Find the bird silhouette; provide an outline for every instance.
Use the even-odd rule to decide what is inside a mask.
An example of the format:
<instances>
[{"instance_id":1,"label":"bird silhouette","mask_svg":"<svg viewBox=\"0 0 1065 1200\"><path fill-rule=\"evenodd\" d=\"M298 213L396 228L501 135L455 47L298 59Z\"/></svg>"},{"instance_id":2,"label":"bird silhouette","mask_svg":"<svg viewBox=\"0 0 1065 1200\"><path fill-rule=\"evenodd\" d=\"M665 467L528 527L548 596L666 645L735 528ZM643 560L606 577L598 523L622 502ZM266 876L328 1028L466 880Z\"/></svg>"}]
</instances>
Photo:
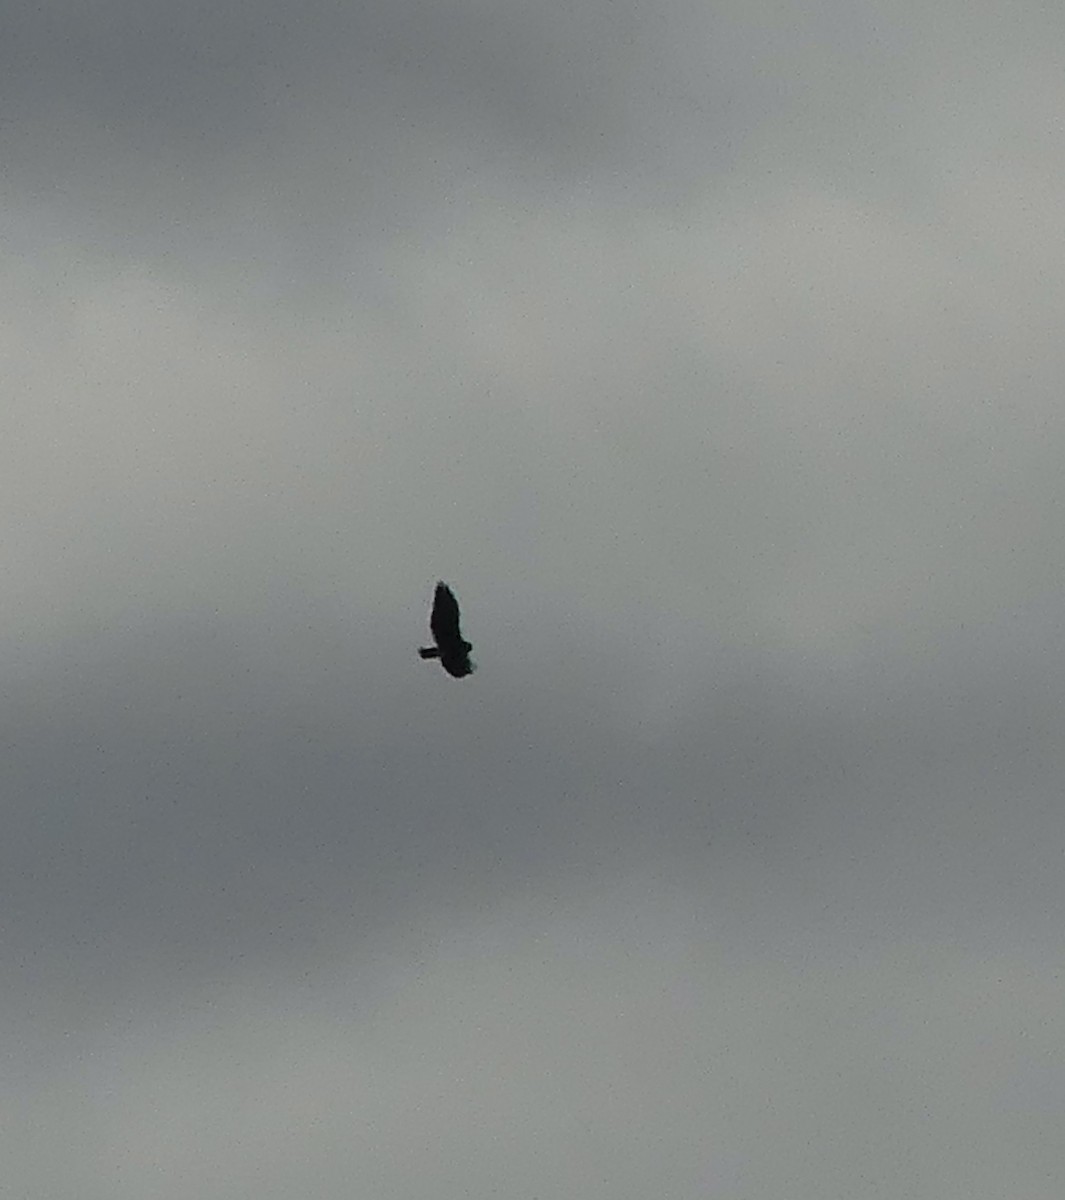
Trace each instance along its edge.
<instances>
[{"instance_id":1,"label":"bird silhouette","mask_svg":"<svg viewBox=\"0 0 1065 1200\"><path fill-rule=\"evenodd\" d=\"M430 627L436 645L418 650L422 659L439 659L442 666L452 677L461 678L470 675L476 667L469 659L473 646L463 638L460 628L459 606L454 594L448 585L441 580L436 586L430 620Z\"/></svg>"}]
</instances>

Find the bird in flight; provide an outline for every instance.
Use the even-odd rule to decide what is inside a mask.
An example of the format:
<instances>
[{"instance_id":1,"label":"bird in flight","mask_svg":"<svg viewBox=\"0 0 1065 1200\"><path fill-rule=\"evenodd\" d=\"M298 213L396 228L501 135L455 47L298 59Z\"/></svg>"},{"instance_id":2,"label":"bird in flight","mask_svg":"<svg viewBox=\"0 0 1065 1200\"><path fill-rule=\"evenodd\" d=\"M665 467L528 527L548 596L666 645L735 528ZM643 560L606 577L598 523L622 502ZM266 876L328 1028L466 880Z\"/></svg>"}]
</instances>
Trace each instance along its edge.
<instances>
[{"instance_id":1,"label":"bird in flight","mask_svg":"<svg viewBox=\"0 0 1065 1200\"><path fill-rule=\"evenodd\" d=\"M430 621L430 628L436 644L432 647L419 649L419 653L422 659L438 658L444 669L455 678L467 677L476 668L468 656L474 647L463 638L460 628L459 605L449 586L441 581L436 586Z\"/></svg>"}]
</instances>

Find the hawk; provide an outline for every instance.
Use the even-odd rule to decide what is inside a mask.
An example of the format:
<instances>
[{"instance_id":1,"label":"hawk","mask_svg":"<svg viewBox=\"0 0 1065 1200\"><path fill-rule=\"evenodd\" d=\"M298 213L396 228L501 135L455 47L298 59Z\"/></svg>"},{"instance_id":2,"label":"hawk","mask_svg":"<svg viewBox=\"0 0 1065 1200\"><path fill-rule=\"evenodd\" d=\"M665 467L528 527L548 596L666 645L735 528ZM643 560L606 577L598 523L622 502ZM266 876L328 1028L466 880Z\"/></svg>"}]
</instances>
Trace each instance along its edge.
<instances>
[{"instance_id":1,"label":"hawk","mask_svg":"<svg viewBox=\"0 0 1065 1200\"><path fill-rule=\"evenodd\" d=\"M463 638L460 628L459 606L454 594L448 585L441 581L436 586L430 624L435 646L420 649L419 653L422 659L438 658L444 669L455 678L467 677L476 668L468 656L474 647Z\"/></svg>"}]
</instances>

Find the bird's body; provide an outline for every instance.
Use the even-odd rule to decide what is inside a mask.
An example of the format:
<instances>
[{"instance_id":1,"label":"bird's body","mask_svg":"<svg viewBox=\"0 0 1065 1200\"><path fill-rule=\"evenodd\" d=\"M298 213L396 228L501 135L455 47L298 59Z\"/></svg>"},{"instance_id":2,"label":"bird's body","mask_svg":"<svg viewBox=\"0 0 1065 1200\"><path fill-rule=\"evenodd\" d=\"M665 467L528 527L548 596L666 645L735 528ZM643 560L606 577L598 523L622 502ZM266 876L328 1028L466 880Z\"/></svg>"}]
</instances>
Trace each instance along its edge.
<instances>
[{"instance_id":1,"label":"bird's body","mask_svg":"<svg viewBox=\"0 0 1065 1200\"><path fill-rule=\"evenodd\" d=\"M460 678L470 675L474 669L469 657L473 645L464 640L461 632L458 602L448 585L441 581L436 586L430 624L435 646L418 650L423 659L438 658L446 671L453 677Z\"/></svg>"}]
</instances>

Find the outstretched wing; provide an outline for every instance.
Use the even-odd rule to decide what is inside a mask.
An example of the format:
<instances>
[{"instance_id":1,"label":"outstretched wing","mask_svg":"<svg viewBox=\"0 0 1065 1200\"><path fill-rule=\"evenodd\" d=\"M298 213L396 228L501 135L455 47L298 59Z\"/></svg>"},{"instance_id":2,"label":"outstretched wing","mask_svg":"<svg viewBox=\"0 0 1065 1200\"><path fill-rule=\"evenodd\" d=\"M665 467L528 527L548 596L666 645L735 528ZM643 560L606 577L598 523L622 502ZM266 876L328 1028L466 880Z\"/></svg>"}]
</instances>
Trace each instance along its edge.
<instances>
[{"instance_id":1,"label":"outstretched wing","mask_svg":"<svg viewBox=\"0 0 1065 1200\"><path fill-rule=\"evenodd\" d=\"M458 603L450 588L444 582L438 582L436 587L433 607L430 620L431 631L438 646L443 650L453 647L458 647L463 641L460 630Z\"/></svg>"}]
</instances>

